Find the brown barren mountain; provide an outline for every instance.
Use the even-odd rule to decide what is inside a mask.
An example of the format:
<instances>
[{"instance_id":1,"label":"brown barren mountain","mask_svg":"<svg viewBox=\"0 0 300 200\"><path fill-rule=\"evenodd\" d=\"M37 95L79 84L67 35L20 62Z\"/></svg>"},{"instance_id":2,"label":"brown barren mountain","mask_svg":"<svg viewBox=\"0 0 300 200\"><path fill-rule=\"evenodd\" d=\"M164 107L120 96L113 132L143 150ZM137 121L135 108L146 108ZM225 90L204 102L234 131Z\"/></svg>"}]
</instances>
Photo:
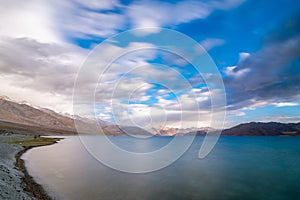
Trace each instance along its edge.
<instances>
[{"instance_id":1,"label":"brown barren mountain","mask_svg":"<svg viewBox=\"0 0 300 200\"><path fill-rule=\"evenodd\" d=\"M75 127L74 118L60 114L48 109L41 108L41 109L33 107L24 103L18 103L13 101L6 97L0 97L0 129L3 130L16 132L29 134L54 135L78 134ZM82 127L86 132L88 134L94 134L100 131L97 129L98 123L82 118L76 120L78 126ZM110 135L118 135L123 134L121 130L116 126L100 122L101 123L101 127L105 134Z\"/></svg>"}]
</instances>

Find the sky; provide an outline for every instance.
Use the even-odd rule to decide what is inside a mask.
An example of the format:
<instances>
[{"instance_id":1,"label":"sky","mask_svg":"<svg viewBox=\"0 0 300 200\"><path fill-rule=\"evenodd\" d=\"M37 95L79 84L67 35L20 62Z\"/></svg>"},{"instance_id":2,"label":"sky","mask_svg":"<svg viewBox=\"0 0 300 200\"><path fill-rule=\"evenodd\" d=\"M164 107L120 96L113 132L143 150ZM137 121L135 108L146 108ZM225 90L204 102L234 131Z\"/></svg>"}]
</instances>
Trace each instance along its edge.
<instances>
[{"instance_id":1,"label":"sky","mask_svg":"<svg viewBox=\"0 0 300 200\"><path fill-rule=\"evenodd\" d=\"M92 91L95 98L94 104L82 105L87 110L86 116L95 116L99 119L122 125L137 125L141 127L177 127L181 128L210 126L212 118L212 96L219 94L208 86L204 80L212 80L212 75L208 73L201 74L186 60L178 55L157 49L157 42L144 41L138 38L156 37L162 33L162 27L186 35L201 45L215 64L223 83L226 96L225 107L226 111L225 128L241 123L256 121L300 122L300 2L296 0L197 0L168 1L100 0L71 0L67 1L45 0L29 0L25 1L9 0L0 0L0 95L7 96L18 102L27 102L38 107L44 107L63 113L74 114L73 105L74 84L87 58L98 44L106 45L96 66L103 68L103 59L131 49L140 49L129 54L121 56L111 64L99 83L98 68L90 67L81 86L84 91L79 100L87 103ZM150 27L152 31L142 32L124 42L112 40L119 34L132 29ZM184 46L184 41L176 41L179 46ZM201 51L196 55L200 57L205 54ZM91 107L94 113L88 112ZM157 37L157 41L165 40Z\"/></svg>"}]
</instances>

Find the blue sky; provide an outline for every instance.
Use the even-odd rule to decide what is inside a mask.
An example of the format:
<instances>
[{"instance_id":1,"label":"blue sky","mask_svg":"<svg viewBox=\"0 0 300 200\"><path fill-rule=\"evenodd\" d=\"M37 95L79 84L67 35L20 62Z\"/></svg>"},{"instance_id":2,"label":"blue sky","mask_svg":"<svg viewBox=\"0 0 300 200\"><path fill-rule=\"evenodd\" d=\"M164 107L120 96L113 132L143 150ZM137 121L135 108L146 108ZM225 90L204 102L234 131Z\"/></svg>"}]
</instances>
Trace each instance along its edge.
<instances>
[{"instance_id":1,"label":"blue sky","mask_svg":"<svg viewBox=\"0 0 300 200\"><path fill-rule=\"evenodd\" d=\"M193 1L189 0L179 1L99 1L95 0L91 1L76 0L63 2L30 0L20 6L17 1L3 2L0 7L1 14L8 22L0 32L2 46L0 50L1 93L19 101L24 100L38 106L50 108L60 112L72 113L72 89L82 63L94 47L119 33L134 28L156 27L155 31L145 34L150 37L160 33L160 28L167 28L187 35L204 47L216 65L224 83L227 100L226 106L227 114L225 125L226 127L249 121L267 121L296 122L300 121L300 94L299 90L300 76L300 2L295 0L259 0L233 0ZM130 123L141 126L170 127L210 126L210 92L197 71L188 63L175 54L155 50L157 44L137 39L147 36L134 36L124 43L107 42L107 51L103 53L103 57L130 49L149 47L154 50L143 50L119 58L106 73L101 83L92 83L93 77L85 77L84 82L86 91L96 87L96 115L101 119L124 124ZM178 73L185 78L192 88L180 84ZM184 113L185 119L180 119L179 107ZM157 82L172 86L172 91ZM180 120L183 120L183 125L178 126ZM14 54L18 54L18 59L14 59ZM199 109L192 107L196 103Z\"/></svg>"}]
</instances>

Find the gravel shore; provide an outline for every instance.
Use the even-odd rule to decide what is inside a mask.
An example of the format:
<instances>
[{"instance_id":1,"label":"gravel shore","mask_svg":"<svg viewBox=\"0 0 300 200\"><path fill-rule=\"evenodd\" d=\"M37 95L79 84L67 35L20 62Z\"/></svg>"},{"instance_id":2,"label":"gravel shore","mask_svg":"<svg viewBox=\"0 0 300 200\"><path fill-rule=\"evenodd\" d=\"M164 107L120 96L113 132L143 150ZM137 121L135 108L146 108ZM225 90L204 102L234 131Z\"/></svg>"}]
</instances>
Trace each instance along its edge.
<instances>
[{"instance_id":1,"label":"gravel shore","mask_svg":"<svg viewBox=\"0 0 300 200\"><path fill-rule=\"evenodd\" d=\"M41 146L53 144L60 139L56 138L45 138L22 135L10 133L2 133L0 136L0 199L3 200L51 200L50 196L46 193L42 186L35 182L33 178L29 174L21 157L28 149L33 148L37 146Z\"/></svg>"},{"instance_id":2,"label":"gravel shore","mask_svg":"<svg viewBox=\"0 0 300 200\"><path fill-rule=\"evenodd\" d=\"M7 200L32 200L36 198L32 197L30 193L26 192L26 186L23 180L24 175L21 171L17 170L15 165L16 161L16 155L24 149L23 147L19 146L2 143L0 141L0 199Z\"/></svg>"}]
</instances>

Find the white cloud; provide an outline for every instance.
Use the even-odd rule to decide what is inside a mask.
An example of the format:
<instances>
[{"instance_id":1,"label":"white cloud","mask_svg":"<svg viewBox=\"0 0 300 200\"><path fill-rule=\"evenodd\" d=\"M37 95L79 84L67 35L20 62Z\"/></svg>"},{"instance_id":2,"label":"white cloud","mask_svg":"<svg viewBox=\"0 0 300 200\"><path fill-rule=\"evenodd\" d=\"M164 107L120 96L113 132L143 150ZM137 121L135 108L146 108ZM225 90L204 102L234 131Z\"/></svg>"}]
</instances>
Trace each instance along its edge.
<instances>
[{"instance_id":1,"label":"white cloud","mask_svg":"<svg viewBox=\"0 0 300 200\"><path fill-rule=\"evenodd\" d=\"M25 100L34 105L51 108L57 111L66 112L71 112L71 100L73 84L76 76L76 73L87 52L86 50L70 45L66 45L41 43L34 40L24 39L12 39L6 38L1 40L0 53L0 77L1 75L0 93L20 101Z\"/></svg>"},{"instance_id":2,"label":"white cloud","mask_svg":"<svg viewBox=\"0 0 300 200\"><path fill-rule=\"evenodd\" d=\"M193 20L206 18L212 12L217 9L225 10L239 5L242 1L240 0L230 0L203 2L190 0L178 2L174 4L156 1L136 1L126 6L122 5L118 0L96 0L86 1L82 0L62 1L47 0L43 1L35 0L29 0L25 2L20 2L15 0L9 1L1 0L0 13L1 19L5 20L1 29L2 35L13 37L26 37L35 39L44 42L63 42L63 38L74 37L84 38L95 37L101 37L103 38L111 36L119 31L124 30L129 27L136 28L153 27L152 32L158 32L157 27L170 26L189 22ZM150 34L140 30L139 34ZM118 10L121 12L113 12Z\"/></svg>"},{"instance_id":3,"label":"white cloud","mask_svg":"<svg viewBox=\"0 0 300 200\"><path fill-rule=\"evenodd\" d=\"M217 46L223 45L225 42L224 40L215 38L210 38L206 39L200 42L200 45L207 51Z\"/></svg>"},{"instance_id":4,"label":"white cloud","mask_svg":"<svg viewBox=\"0 0 300 200\"><path fill-rule=\"evenodd\" d=\"M69 37L88 38L92 36L103 37L105 38L114 34L119 30L123 29L125 24L125 19L122 14L112 13L106 13L100 12L106 9L112 8L118 4L114 1L110 2L105 0L102 5L99 1L86 1L76 0L86 7L80 6L73 1L58 1L54 2L52 6L55 8L55 14L57 17L52 18L58 29L61 33ZM89 8L93 6L96 6L93 11Z\"/></svg>"},{"instance_id":5,"label":"white cloud","mask_svg":"<svg viewBox=\"0 0 300 200\"><path fill-rule=\"evenodd\" d=\"M74 0L78 3L87 8L95 10L109 10L113 9L121 4L119 2L118 0L87 0L89 1L83 0Z\"/></svg>"},{"instance_id":6,"label":"white cloud","mask_svg":"<svg viewBox=\"0 0 300 200\"><path fill-rule=\"evenodd\" d=\"M245 116L247 114L244 112L238 112L234 115L237 116L241 117L239 116Z\"/></svg>"},{"instance_id":7,"label":"white cloud","mask_svg":"<svg viewBox=\"0 0 300 200\"><path fill-rule=\"evenodd\" d=\"M283 115L279 116L269 116L259 119L259 121L265 122L276 121L274 122L290 123L299 123L300 119L300 116L290 116Z\"/></svg>"},{"instance_id":8,"label":"white cloud","mask_svg":"<svg viewBox=\"0 0 300 200\"><path fill-rule=\"evenodd\" d=\"M241 52L240 54L239 52L239 59L238 63L236 66L228 66L224 71L225 75L233 77L238 80L239 79L245 77L250 71L250 69L249 68L239 69L238 66L237 66L238 64L244 62L249 56L250 58L250 53L245 52Z\"/></svg>"},{"instance_id":9,"label":"white cloud","mask_svg":"<svg viewBox=\"0 0 300 200\"><path fill-rule=\"evenodd\" d=\"M231 66L227 67L224 71L224 73L228 76L232 76L236 78L241 78L245 76L250 70L251 69L242 69L235 71L237 68L237 66Z\"/></svg>"},{"instance_id":10,"label":"white cloud","mask_svg":"<svg viewBox=\"0 0 300 200\"><path fill-rule=\"evenodd\" d=\"M0 0L0 22L1 26L0 31L0 36L4 37L21 38L31 38L37 40L41 42L50 42L48 43L57 42L63 42L59 34L55 29L55 25L52 20L53 11L51 7L47 1L32 0L22 1L12 0L8 1L4 0Z\"/></svg>"},{"instance_id":11,"label":"white cloud","mask_svg":"<svg viewBox=\"0 0 300 200\"><path fill-rule=\"evenodd\" d=\"M72 114L73 110L71 102L71 96L45 91L36 90L34 87L24 87L19 84L15 82L16 77L14 76L8 76L0 74L0 94L4 94L8 96L12 99L18 102L26 101L33 105L57 111L57 112L66 113ZM40 83L36 82L33 84L43 84L45 83ZM24 78L20 77L22 81Z\"/></svg>"},{"instance_id":12,"label":"white cloud","mask_svg":"<svg viewBox=\"0 0 300 200\"><path fill-rule=\"evenodd\" d=\"M131 22L132 27L137 28L144 28L155 27L170 26L189 22L196 19L203 19L210 15L213 11L217 9L226 10L234 7L242 3L242 0L236 0L214 1L202 2L198 1L189 0L183 1L173 4L164 2L152 1L139 1L132 3L126 11L126 14L129 18Z\"/></svg>"},{"instance_id":13,"label":"white cloud","mask_svg":"<svg viewBox=\"0 0 300 200\"><path fill-rule=\"evenodd\" d=\"M246 52L241 52L239 55L240 59L239 57L239 63L243 62L244 61L250 56L251 56L251 54Z\"/></svg>"},{"instance_id":14,"label":"white cloud","mask_svg":"<svg viewBox=\"0 0 300 200\"><path fill-rule=\"evenodd\" d=\"M276 102L271 105L273 105L277 107L285 107L296 106L300 105L298 103L290 102Z\"/></svg>"},{"instance_id":15,"label":"white cloud","mask_svg":"<svg viewBox=\"0 0 300 200\"><path fill-rule=\"evenodd\" d=\"M258 101L254 99L247 100L247 103L248 101L247 106L243 107L242 110L255 110L256 108L263 107L270 104L270 102L266 101ZM243 102L242 103L243 105Z\"/></svg>"},{"instance_id":16,"label":"white cloud","mask_svg":"<svg viewBox=\"0 0 300 200\"><path fill-rule=\"evenodd\" d=\"M174 108L174 106L179 108L182 106L177 102L172 100L168 100L162 99L159 104L151 106L142 104L114 104L114 112L111 117L120 125L126 125L128 126L133 125L138 126L147 130L151 132L153 129L151 128L159 129L162 127L170 127L185 128L192 127L209 126L211 118L211 113L206 111L201 111L197 112L194 110L182 110Z\"/></svg>"}]
</instances>

